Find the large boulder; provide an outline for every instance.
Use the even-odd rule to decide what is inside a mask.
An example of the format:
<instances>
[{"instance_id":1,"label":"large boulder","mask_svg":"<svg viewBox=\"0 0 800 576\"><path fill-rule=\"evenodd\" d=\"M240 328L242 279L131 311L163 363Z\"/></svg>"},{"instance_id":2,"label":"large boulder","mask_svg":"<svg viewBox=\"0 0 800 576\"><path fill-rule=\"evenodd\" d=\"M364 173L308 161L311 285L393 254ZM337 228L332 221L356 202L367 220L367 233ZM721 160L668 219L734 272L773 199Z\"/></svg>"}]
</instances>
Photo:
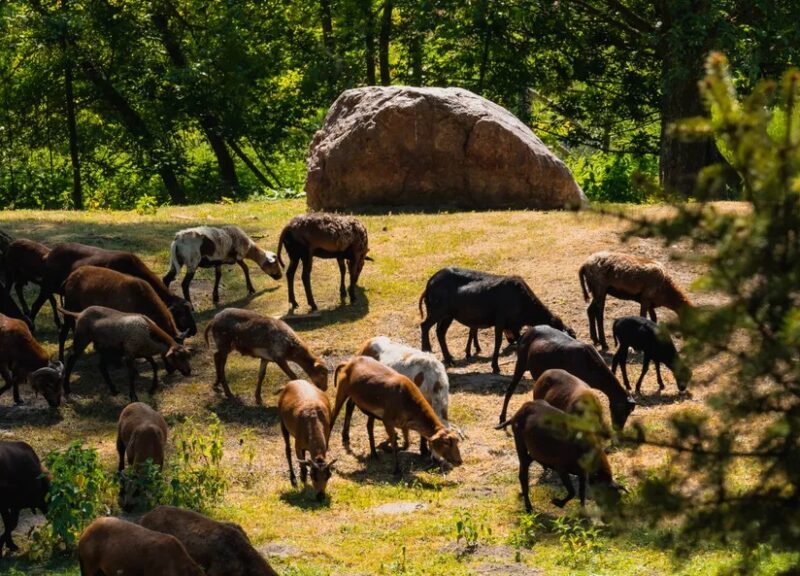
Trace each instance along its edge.
<instances>
[{"instance_id":1,"label":"large boulder","mask_svg":"<svg viewBox=\"0 0 800 576\"><path fill-rule=\"evenodd\" d=\"M586 198L568 169L531 130L505 109L464 89L454 88L422 88L393 86L351 89L342 93L328 112L323 127L313 136L308 155L308 171L305 188L311 209L331 209L369 205L453 205L465 208L527 207L545 209L580 206L586 203Z\"/></svg>"}]
</instances>

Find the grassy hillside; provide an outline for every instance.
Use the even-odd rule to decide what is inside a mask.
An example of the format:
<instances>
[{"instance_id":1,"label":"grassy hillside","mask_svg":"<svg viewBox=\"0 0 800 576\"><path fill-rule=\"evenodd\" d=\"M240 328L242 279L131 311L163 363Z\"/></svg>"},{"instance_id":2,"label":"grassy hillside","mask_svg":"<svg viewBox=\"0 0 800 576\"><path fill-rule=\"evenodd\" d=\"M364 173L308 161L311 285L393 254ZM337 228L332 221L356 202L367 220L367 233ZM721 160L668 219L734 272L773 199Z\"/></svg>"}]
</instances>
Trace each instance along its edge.
<instances>
[{"instance_id":1,"label":"grassy hillside","mask_svg":"<svg viewBox=\"0 0 800 576\"><path fill-rule=\"evenodd\" d=\"M329 485L330 501L319 505L310 495L290 489L274 396L265 393L265 406L255 406L253 395L259 361L234 355L228 363L228 378L239 400L230 401L212 391L213 365L200 335L189 342L198 349L191 378L169 377L155 398L147 397L145 379L140 380L140 398L157 406L171 422L215 411L226 428L225 462L233 484L214 516L239 523L282 574L454 574L568 574L716 574L734 560L736 551L710 548L691 558L672 556L662 534L629 517L624 530L604 528L580 540L578 553L572 553L557 530L537 528L534 547L516 547L523 508L518 493L516 456L511 438L493 429L513 366L513 352L501 357L502 375L493 375L489 366L490 332L482 332L483 356L470 363L460 360L451 372L451 420L464 428L468 438L463 444L464 465L443 475L412 451L402 454L403 478L392 477L390 455L369 461L363 415L355 414L350 455L341 448L338 423L332 436L331 451L340 461ZM419 346L418 298L429 275L447 264L523 275L541 298L588 340L588 326L576 271L585 257L596 250L619 248L624 224L614 217L588 213L502 211L485 213L373 214L361 216L369 230L372 261L365 264L360 302L353 306L339 303L337 267L333 261L314 261L313 285L322 316L293 322L295 329L332 366L353 353L363 340L381 333ZM160 209L153 217L127 212L6 212L0 215L0 229L49 243L72 240L137 252L159 274L166 272L169 245L175 230L195 225L236 223L252 234L261 245L274 250L282 224L306 208L301 201ZM26 439L41 455L77 439L97 448L109 472L115 467L115 422L126 397L109 397L91 352L81 360L72 386L76 397L55 416L26 388L24 407L13 407L10 394L0 397L0 437ZM265 314L282 315L288 310L286 285L253 271L257 294L248 299L239 267L224 271L221 305L251 308ZM707 390L695 389L690 399L679 399L673 383L659 397L653 369L644 381L645 396L632 416L657 432L671 413L689 406L701 410ZM562 491L559 481L533 465L531 496L541 521L580 514L577 501L559 511L549 499ZM633 487L635 471L669 462L668 454L652 449L615 451L609 456L619 478ZM79 574L74 560L34 567L21 558L0 561L1 574ZM199 272L192 287L201 330L216 311L211 302L212 271ZM671 250L652 241L632 240L623 250L667 261ZM470 554L456 540L457 521L477 526L480 545ZM38 320L39 334L49 351L57 351L57 339L47 306ZM669 265L683 285L689 285L701 270L678 260ZM454 324L448 340L456 358L462 359L467 330ZM611 300L607 308L607 331L612 317L639 312L637 305ZM762 574L776 573L785 559L765 553ZM275 391L287 378L273 366L268 370L268 390ZM530 396L530 382L525 380L512 401L512 411ZM257 455L249 474L242 453L254 447ZM635 212L656 216L666 209L646 206ZM305 303L298 274L298 301ZM124 370L111 375L124 383ZM18 543L28 548L23 530Z\"/></svg>"}]
</instances>

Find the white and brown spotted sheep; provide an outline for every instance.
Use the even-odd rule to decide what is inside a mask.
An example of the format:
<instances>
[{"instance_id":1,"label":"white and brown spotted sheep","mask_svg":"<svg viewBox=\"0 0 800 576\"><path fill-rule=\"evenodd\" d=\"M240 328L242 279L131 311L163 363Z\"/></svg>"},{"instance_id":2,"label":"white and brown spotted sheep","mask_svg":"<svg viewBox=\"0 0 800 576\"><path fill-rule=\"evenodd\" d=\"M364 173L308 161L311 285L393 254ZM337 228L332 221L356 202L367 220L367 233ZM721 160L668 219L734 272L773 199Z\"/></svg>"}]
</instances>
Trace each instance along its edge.
<instances>
[{"instance_id":1,"label":"white and brown spotted sheep","mask_svg":"<svg viewBox=\"0 0 800 576\"><path fill-rule=\"evenodd\" d=\"M170 268L163 280L168 287L181 268L186 266L186 274L181 284L185 299L191 301L189 286L198 267L215 269L215 280L212 297L215 304L219 302L219 286L221 278L221 265L238 264L243 270L249 295L255 292L250 278L249 269L245 263L245 259L255 262L266 274L277 280L282 277L281 267L275 253L261 249L240 227L231 225L220 227L204 226L182 230L177 232L171 246Z\"/></svg>"}]
</instances>

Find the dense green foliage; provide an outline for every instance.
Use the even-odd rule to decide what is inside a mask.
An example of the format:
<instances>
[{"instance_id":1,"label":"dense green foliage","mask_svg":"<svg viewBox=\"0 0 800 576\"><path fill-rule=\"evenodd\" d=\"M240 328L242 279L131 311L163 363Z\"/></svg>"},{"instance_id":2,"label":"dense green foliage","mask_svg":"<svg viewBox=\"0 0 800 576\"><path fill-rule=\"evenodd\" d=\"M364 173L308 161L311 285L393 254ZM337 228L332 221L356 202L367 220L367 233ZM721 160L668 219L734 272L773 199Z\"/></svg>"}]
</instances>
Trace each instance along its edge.
<instances>
[{"instance_id":1,"label":"dense green foliage","mask_svg":"<svg viewBox=\"0 0 800 576\"><path fill-rule=\"evenodd\" d=\"M717 53L708 59L708 75L702 86L711 116L685 122L678 128L684 137L703 138L713 135L723 140L730 164L707 167L701 177L702 191L710 198L736 174L752 210L742 214L700 203L679 206L677 216L659 224L640 223L636 231L655 234L670 242L687 239L693 246L692 254L707 261L709 272L700 279L700 287L726 296L721 305L697 308L682 317L681 326L694 362L717 362L720 368L711 372L711 378L723 380L718 392L708 400L709 411L683 411L672 420L672 438L664 444L677 451L670 465L658 473L650 472L640 490L659 520L669 520L674 514L683 520L686 537L679 543L694 547L714 541L739 541L746 562L757 563L764 545L780 550L795 550L800 532L800 372L797 352L800 336L797 289L800 284L800 92L800 72L788 71L780 83L762 83L749 97L738 100L726 59ZM745 481L733 479L744 466L749 472Z\"/></svg>"},{"instance_id":2,"label":"dense green foliage","mask_svg":"<svg viewBox=\"0 0 800 576\"><path fill-rule=\"evenodd\" d=\"M687 194L698 169L718 158L712 144L688 144L667 135L670 122L702 112L696 87L705 55L711 48L729 51L740 73L735 82L748 91L759 78L775 76L798 57L800 4L787 0L690 0L647 2L640 0L416 0L323 0L199 2L195 0L59 0L9 0L0 8L0 170L0 207L139 207L142 196L150 198L145 205L295 194L303 188L305 150L329 105L343 89L367 84L459 85L485 96L515 112L572 164L587 170L590 195L603 200L642 200L641 193L630 189L631 174L638 169Z\"/></svg>"}]
</instances>

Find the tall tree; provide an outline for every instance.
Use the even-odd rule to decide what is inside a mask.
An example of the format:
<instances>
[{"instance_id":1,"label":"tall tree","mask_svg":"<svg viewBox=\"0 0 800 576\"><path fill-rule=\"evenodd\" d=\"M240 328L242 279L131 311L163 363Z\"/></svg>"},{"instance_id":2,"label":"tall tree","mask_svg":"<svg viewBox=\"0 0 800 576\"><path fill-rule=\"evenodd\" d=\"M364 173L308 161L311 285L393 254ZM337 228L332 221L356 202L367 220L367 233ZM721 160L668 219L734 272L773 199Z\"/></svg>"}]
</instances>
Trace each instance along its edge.
<instances>
[{"instance_id":1,"label":"tall tree","mask_svg":"<svg viewBox=\"0 0 800 576\"><path fill-rule=\"evenodd\" d=\"M391 83L390 66L390 44L392 32L393 0L384 0L382 11L381 25L379 35L379 63L381 84L387 86Z\"/></svg>"}]
</instances>

